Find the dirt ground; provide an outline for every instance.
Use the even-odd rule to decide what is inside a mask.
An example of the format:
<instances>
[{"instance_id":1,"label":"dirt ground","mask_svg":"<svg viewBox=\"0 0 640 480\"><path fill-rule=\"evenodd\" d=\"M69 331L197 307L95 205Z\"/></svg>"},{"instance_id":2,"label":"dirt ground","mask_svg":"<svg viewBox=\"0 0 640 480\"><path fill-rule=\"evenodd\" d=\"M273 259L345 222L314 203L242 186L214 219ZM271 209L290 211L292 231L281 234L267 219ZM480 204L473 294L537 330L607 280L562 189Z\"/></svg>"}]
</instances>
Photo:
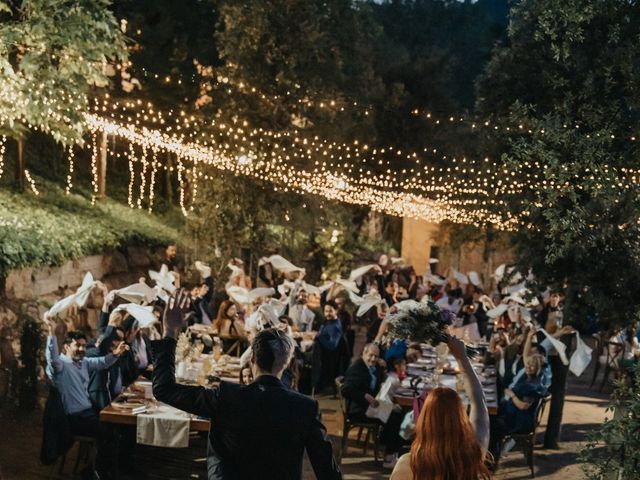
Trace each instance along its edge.
<instances>
[{"instance_id":1,"label":"dirt ground","mask_svg":"<svg viewBox=\"0 0 640 480\"><path fill-rule=\"evenodd\" d=\"M568 393L565 405L560 450L545 450L536 444L535 457L536 478L547 480L570 480L583 478L577 455L586 439L586 434L602 423L609 395L588 388L591 378L591 368L580 378L569 375ZM42 466L38 461L41 439L41 409L28 413L23 413L6 406L0 410L0 464L3 480L38 480L52 478L70 479L76 478L71 472L75 462L77 446L69 453L62 475L52 475L53 471L50 466ZM206 479L205 464L205 439L193 436L188 449L166 449L137 446L136 455L137 471L120 478L151 479ZM375 480L388 478L390 473L375 465L370 449L367 456L362 455L362 447L356 445L354 438L341 462L345 480ZM521 451L513 450L503 460L495 478L499 480L530 478L530 472ZM342 420L337 400L327 397L319 399L323 413L323 419L334 441L337 453ZM305 465L305 479L315 478L307 461ZM539 430L538 440L543 436L546 418Z\"/></svg>"}]
</instances>

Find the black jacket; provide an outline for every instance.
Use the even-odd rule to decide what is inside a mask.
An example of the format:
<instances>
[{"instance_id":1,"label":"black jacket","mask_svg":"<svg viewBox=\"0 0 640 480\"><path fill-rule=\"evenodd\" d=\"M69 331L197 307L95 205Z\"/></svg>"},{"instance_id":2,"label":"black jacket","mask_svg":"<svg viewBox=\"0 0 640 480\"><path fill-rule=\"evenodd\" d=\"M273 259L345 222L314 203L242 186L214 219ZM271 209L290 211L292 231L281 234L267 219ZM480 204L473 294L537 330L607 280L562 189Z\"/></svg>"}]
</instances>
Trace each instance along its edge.
<instances>
[{"instance_id":1,"label":"black jacket","mask_svg":"<svg viewBox=\"0 0 640 480\"><path fill-rule=\"evenodd\" d=\"M277 378L270 376L260 376L251 385L239 385L223 382L216 388L180 385L175 382L175 340L169 338L153 342L154 360L153 394L157 399L182 410L211 419L211 428L209 434L207 463L209 480L224 479L301 479L303 454L306 449L315 473L318 479L341 479L341 473L332 455L332 445L320 420L318 402L287 389Z\"/></svg>"},{"instance_id":2,"label":"black jacket","mask_svg":"<svg viewBox=\"0 0 640 480\"><path fill-rule=\"evenodd\" d=\"M208 287L208 293L203 297L198 297L193 300L193 308L195 312L194 323L202 324L203 320L203 315L205 312L212 324L215 320L216 316L211 307L211 302L214 292L214 283L212 277L206 277L205 282Z\"/></svg>"},{"instance_id":3,"label":"black jacket","mask_svg":"<svg viewBox=\"0 0 640 480\"><path fill-rule=\"evenodd\" d=\"M43 430L40 457L41 462L45 465L53 464L59 457L67 453L73 442L73 437L60 394L57 388L51 385L44 411L43 420Z\"/></svg>"},{"instance_id":4,"label":"black jacket","mask_svg":"<svg viewBox=\"0 0 640 480\"><path fill-rule=\"evenodd\" d=\"M374 390L370 389L371 378L369 369L362 358L359 358L351 364L345 373L341 389L341 393L348 403L348 415L351 416L364 414L370 405L365 398L365 394L369 394L375 396L379 390L384 380L384 371L381 367L377 366L375 371L376 381L376 386Z\"/></svg>"}]
</instances>

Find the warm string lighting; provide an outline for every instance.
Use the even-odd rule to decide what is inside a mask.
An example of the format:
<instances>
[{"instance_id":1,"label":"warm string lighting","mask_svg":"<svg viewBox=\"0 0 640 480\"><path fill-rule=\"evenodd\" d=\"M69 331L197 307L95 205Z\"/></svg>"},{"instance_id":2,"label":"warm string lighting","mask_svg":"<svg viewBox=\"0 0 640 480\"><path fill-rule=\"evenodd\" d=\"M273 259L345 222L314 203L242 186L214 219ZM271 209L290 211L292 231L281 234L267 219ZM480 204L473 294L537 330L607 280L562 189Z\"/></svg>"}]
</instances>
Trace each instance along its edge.
<instances>
[{"instance_id":1,"label":"warm string lighting","mask_svg":"<svg viewBox=\"0 0 640 480\"><path fill-rule=\"evenodd\" d=\"M137 208L140 209L142 208L142 201L144 197L146 188L146 174L148 165L147 156L147 146L143 144L142 149L141 163L142 161L141 179L138 199L137 202Z\"/></svg>"},{"instance_id":2,"label":"warm string lighting","mask_svg":"<svg viewBox=\"0 0 640 480\"><path fill-rule=\"evenodd\" d=\"M30 173L29 170L25 169L24 171L25 177L29 183L31 189L33 193L37 196L40 194L36 186L35 182Z\"/></svg>"},{"instance_id":3,"label":"warm string lighting","mask_svg":"<svg viewBox=\"0 0 640 480\"><path fill-rule=\"evenodd\" d=\"M185 207L185 194L183 174L183 165L182 161L180 157L178 157L177 164L177 172L179 188L179 202L181 210L184 216L188 216L188 213Z\"/></svg>"},{"instance_id":4,"label":"warm string lighting","mask_svg":"<svg viewBox=\"0 0 640 480\"><path fill-rule=\"evenodd\" d=\"M98 192L98 174L97 161L99 152L98 151L98 145L96 132L93 132L91 136L91 169L92 181L91 179L92 188L91 205L95 205L96 200Z\"/></svg>"},{"instance_id":5,"label":"warm string lighting","mask_svg":"<svg viewBox=\"0 0 640 480\"><path fill-rule=\"evenodd\" d=\"M6 137L7 136L4 135L0 136L0 177L1 179L4 171L4 157L6 146Z\"/></svg>"},{"instance_id":6,"label":"warm string lighting","mask_svg":"<svg viewBox=\"0 0 640 480\"><path fill-rule=\"evenodd\" d=\"M73 154L73 146L69 146L67 150L68 154L68 171L65 191L66 195L70 195L71 191L73 187L72 180L73 182L74 163Z\"/></svg>"},{"instance_id":7,"label":"warm string lighting","mask_svg":"<svg viewBox=\"0 0 640 480\"><path fill-rule=\"evenodd\" d=\"M128 160L129 173L128 196L128 204L130 208L134 208L133 197L133 188L135 175L134 170L134 163L135 159L134 144L130 142L128 153L129 151Z\"/></svg>"},{"instance_id":8,"label":"warm string lighting","mask_svg":"<svg viewBox=\"0 0 640 480\"><path fill-rule=\"evenodd\" d=\"M191 203L190 208L189 206L189 211L193 211L194 210L197 198L198 190L198 172L196 168L194 167L191 171L192 196Z\"/></svg>"},{"instance_id":9,"label":"warm string lighting","mask_svg":"<svg viewBox=\"0 0 640 480\"><path fill-rule=\"evenodd\" d=\"M151 214L153 209L153 204L155 192L155 182L156 174L158 167L157 152L155 148L152 151L152 167L150 183L149 188L149 194L148 213Z\"/></svg>"}]
</instances>

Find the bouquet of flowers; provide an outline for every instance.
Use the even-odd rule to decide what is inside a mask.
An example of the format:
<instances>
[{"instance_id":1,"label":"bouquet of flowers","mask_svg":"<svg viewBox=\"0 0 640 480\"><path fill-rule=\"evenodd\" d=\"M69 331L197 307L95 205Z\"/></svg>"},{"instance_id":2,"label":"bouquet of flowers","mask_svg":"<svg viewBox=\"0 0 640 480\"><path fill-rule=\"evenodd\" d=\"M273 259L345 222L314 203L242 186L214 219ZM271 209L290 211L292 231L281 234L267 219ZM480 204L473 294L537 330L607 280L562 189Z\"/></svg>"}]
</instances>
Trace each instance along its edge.
<instances>
[{"instance_id":1,"label":"bouquet of flowers","mask_svg":"<svg viewBox=\"0 0 640 480\"><path fill-rule=\"evenodd\" d=\"M405 300L394 305L395 312L388 315L387 320L389 322L391 335L405 340L429 343L434 346L449 340L450 336L447 332L447 327L453 323L455 316L452 311L445 309L441 310L432 300L419 302L412 300ZM467 346L467 354L471 356L477 353L473 348Z\"/></svg>"}]
</instances>

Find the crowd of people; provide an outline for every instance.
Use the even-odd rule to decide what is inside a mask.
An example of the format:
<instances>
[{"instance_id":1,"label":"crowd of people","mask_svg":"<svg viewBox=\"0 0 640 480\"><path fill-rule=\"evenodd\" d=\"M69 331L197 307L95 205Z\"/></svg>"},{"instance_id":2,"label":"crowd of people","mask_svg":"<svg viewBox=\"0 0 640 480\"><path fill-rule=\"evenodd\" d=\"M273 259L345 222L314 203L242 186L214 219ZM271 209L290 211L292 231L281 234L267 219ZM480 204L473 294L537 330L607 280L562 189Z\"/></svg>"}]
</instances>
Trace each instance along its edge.
<instances>
[{"instance_id":1,"label":"crowd of people","mask_svg":"<svg viewBox=\"0 0 640 480\"><path fill-rule=\"evenodd\" d=\"M441 310L449 310L455 320L450 332L483 347L485 365L494 365L498 374L498 413L489 417L481 386L460 339L452 337L447 345L461 368L471 404L468 415L456 391L441 386L431 391L415 420L414 435L400 435L404 413L397 405L381 426L380 440L385 449L384 467L393 471L391 478L448 478L455 470L457 478L488 478L506 448L503 439L510 434L532 431L541 399L550 397L549 419L544 441L546 448L558 448L568 367L566 361L574 330L563 323L561 292L547 291L543 296L529 298L523 285L501 268L490 282L494 289L486 293L477 272L465 275L450 268L446 277L435 274L435 259L422 277L400 259L382 255L377 262L355 269L347 276L316 287L306 282L305 271L278 255L261 258L255 289L240 259L230 260L228 282L216 289L208 266L196 261L199 280L188 286L174 246L168 246L162 268L149 274L156 286L147 285L147 279L123 289L109 291L100 281L90 287L104 298L97 333L91 338L74 331L65 332L61 350L58 344L59 322L48 311L47 373L73 435L96 436L98 452L95 468L100 478L111 478L115 464L131 469L135 444L135 430L107 428L99 419L99 412L142 375L152 379L155 398L188 412L212 419L208 464L209 478L300 478L302 454L305 447L318 478L341 478L314 397L323 393L340 393L348 404L347 414L354 422L366 420L369 407L377 407L385 384L399 385L407 376L407 365L418 358L421 346L394 337L387 318L402 300L434 301ZM246 386L221 383L216 389L181 385L174 379L176 337L185 330L207 348L240 356ZM276 445L279 453L270 456L260 445Z\"/></svg>"}]
</instances>

